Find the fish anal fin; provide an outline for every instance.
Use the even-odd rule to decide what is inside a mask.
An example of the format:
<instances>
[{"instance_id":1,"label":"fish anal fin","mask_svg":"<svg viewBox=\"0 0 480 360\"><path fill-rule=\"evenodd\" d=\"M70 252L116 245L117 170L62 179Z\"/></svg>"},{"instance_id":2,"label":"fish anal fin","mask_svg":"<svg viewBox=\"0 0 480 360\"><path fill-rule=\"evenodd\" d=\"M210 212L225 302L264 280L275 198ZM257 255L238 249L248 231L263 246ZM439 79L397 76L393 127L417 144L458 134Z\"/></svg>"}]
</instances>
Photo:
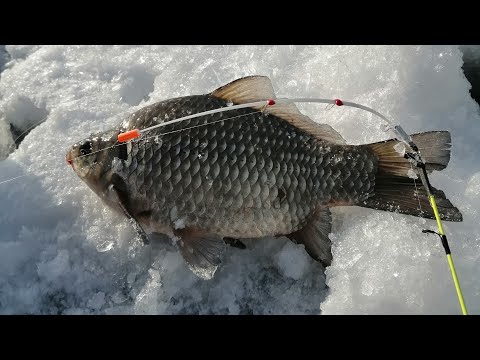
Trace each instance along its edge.
<instances>
[{"instance_id":1,"label":"fish anal fin","mask_svg":"<svg viewBox=\"0 0 480 360\"><path fill-rule=\"evenodd\" d=\"M333 259L331 251L331 242L328 236L331 231L331 224L332 220L331 213L328 207L319 207L303 228L293 233L286 235L290 240L296 243L304 245L307 252L312 258L322 263L325 268L330 265Z\"/></svg>"},{"instance_id":2,"label":"fish anal fin","mask_svg":"<svg viewBox=\"0 0 480 360\"><path fill-rule=\"evenodd\" d=\"M186 228L174 230L174 234L177 238L177 245L180 252L186 263L195 275L205 280L212 279L218 267L221 263L221 257L225 249L226 245L221 237L195 228L188 227Z\"/></svg>"},{"instance_id":3,"label":"fish anal fin","mask_svg":"<svg viewBox=\"0 0 480 360\"><path fill-rule=\"evenodd\" d=\"M273 87L269 78L264 76L248 76L231 82L213 91L210 95L237 104L242 104L272 99L276 99ZM308 117L302 114L294 103L279 103L268 107L268 113L278 117L288 122L292 125L310 134L319 140L339 144L346 144L346 142L340 134L327 124L321 124L317 123ZM259 110L264 110L264 105L253 107Z\"/></svg>"}]
</instances>

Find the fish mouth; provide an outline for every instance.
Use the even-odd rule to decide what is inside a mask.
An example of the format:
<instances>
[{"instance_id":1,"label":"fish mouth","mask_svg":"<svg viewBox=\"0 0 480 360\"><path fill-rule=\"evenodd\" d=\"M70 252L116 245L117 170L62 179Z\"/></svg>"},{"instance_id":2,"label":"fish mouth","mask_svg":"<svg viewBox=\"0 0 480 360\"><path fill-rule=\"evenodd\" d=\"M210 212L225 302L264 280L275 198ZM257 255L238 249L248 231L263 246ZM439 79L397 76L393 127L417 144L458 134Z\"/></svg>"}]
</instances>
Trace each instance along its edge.
<instances>
[{"instance_id":1,"label":"fish mouth","mask_svg":"<svg viewBox=\"0 0 480 360\"><path fill-rule=\"evenodd\" d=\"M73 162L71 154L71 150L69 150L68 152L67 150L66 156L66 160L67 164L68 164L73 167Z\"/></svg>"}]
</instances>

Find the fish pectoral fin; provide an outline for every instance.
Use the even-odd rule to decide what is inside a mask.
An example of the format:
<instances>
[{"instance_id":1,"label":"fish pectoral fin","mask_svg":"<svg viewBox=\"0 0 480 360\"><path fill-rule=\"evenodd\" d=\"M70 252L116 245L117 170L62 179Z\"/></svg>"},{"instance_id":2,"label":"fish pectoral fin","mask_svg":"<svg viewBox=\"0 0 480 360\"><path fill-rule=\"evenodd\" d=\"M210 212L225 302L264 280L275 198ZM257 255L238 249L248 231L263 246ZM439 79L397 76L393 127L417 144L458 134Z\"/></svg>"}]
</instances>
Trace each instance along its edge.
<instances>
[{"instance_id":1,"label":"fish pectoral fin","mask_svg":"<svg viewBox=\"0 0 480 360\"><path fill-rule=\"evenodd\" d=\"M264 100L275 99L276 98L271 80L265 76L247 76L231 82L213 91L210 95L237 104L242 104ZM319 124L308 117L302 114L294 103L279 103L268 107L268 113L278 117L288 122L292 125L312 135L318 139L324 141L328 141L337 144L346 144L345 139L335 130L329 124ZM253 108L263 111L265 105L261 105Z\"/></svg>"},{"instance_id":2,"label":"fish pectoral fin","mask_svg":"<svg viewBox=\"0 0 480 360\"><path fill-rule=\"evenodd\" d=\"M131 224L138 235L142 240L145 245L148 245L149 243L148 235L146 233L140 225L136 220L130 213L126 208L119 193L119 190L113 185L109 185L109 192L110 198L114 200L128 219Z\"/></svg>"},{"instance_id":3,"label":"fish pectoral fin","mask_svg":"<svg viewBox=\"0 0 480 360\"><path fill-rule=\"evenodd\" d=\"M176 243L185 261L194 274L205 280L212 279L221 262L221 257L225 250L226 245L222 238L216 235L206 233L205 231L189 228L188 228L174 230L174 235L178 238Z\"/></svg>"},{"instance_id":4,"label":"fish pectoral fin","mask_svg":"<svg viewBox=\"0 0 480 360\"><path fill-rule=\"evenodd\" d=\"M331 231L331 224L332 220L331 213L328 207L320 207L315 212L313 216L303 228L293 233L286 235L290 240L296 243L303 244L309 255L316 260L321 262L324 267L326 267L330 265L333 259L331 251L331 242L328 235Z\"/></svg>"},{"instance_id":5,"label":"fish pectoral fin","mask_svg":"<svg viewBox=\"0 0 480 360\"><path fill-rule=\"evenodd\" d=\"M134 218L130 216L129 219L130 222L136 232L142 240L144 244L144 245L148 245L150 242L148 236L141 226L140 225Z\"/></svg>"}]
</instances>

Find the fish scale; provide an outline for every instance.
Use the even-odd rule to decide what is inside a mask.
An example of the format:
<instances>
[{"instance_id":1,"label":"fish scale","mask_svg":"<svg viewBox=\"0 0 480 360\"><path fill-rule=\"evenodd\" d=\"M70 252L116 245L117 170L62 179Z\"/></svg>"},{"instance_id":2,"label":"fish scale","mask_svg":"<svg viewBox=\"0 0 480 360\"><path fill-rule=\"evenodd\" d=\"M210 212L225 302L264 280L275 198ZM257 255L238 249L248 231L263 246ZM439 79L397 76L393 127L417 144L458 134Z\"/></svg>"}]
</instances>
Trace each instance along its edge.
<instances>
[{"instance_id":1,"label":"fish scale","mask_svg":"<svg viewBox=\"0 0 480 360\"><path fill-rule=\"evenodd\" d=\"M177 217L190 220L185 226L208 229L217 228L226 236L253 237L293 232L299 229L318 205L326 205L330 200L355 203L367 195L374 184L371 173L361 170L364 166L363 162L370 162L367 168L373 168L375 159L365 149L324 144L273 115L266 115L250 109L240 109L232 112L218 113L170 125L150 133L148 137L161 136L161 146L156 146L153 139L141 140L133 144L128 156L133 158L120 174L138 190L138 196L132 192L129 196L132 212L152 211L157 222L172 224L171 209L175 207ZM226 106L226 102L209 96L191 96L167 101L143 109L132 115L123 131L155 125L161 119L166 121L192 113L192 108L206 110ZM226 121L191 129L187 128L222 120ZM283 188L285 199L279 199L279 188ZM220 220L215 209L220 209L225 213ZM155 170L150 166L146 163L155 163ZM244 116L230 120L229 116ZM194 192L201 192L203 196L195 196ZM276 221L279 217L284 221L280 224ZM168 114L167 118L158 115Z\"/></svg>"}]
</instances>

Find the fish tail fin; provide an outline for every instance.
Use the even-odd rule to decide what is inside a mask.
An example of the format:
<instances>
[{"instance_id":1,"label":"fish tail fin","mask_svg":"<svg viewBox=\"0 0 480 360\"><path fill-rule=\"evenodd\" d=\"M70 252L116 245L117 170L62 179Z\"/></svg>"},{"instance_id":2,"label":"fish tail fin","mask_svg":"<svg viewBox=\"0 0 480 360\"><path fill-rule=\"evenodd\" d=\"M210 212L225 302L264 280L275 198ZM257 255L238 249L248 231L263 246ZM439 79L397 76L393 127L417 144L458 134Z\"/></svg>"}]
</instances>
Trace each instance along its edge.
<instances>
[{"instance_id":1,"label":"fish tail fin","mask_svg":"<svg viewBox=\"0 0 480 360\"><path fill-rule=\"evenodd\" d=\"M386 211L396 212L431 219L435 219L426 190L420 179L414 179L412 164L402 156L402 143L394 139L381 142L365 145L378 156L378 169L375 179L374 195L359 204L359 206ZM449 131L432 131L411 135L413 142L417 145L428 172L435 170L439 171L447 167L450 157L451 137ZM446 197L443 191L432 188L441 220L460 222L464 219L461 213Z\"/></svg>"}]
</instances>

